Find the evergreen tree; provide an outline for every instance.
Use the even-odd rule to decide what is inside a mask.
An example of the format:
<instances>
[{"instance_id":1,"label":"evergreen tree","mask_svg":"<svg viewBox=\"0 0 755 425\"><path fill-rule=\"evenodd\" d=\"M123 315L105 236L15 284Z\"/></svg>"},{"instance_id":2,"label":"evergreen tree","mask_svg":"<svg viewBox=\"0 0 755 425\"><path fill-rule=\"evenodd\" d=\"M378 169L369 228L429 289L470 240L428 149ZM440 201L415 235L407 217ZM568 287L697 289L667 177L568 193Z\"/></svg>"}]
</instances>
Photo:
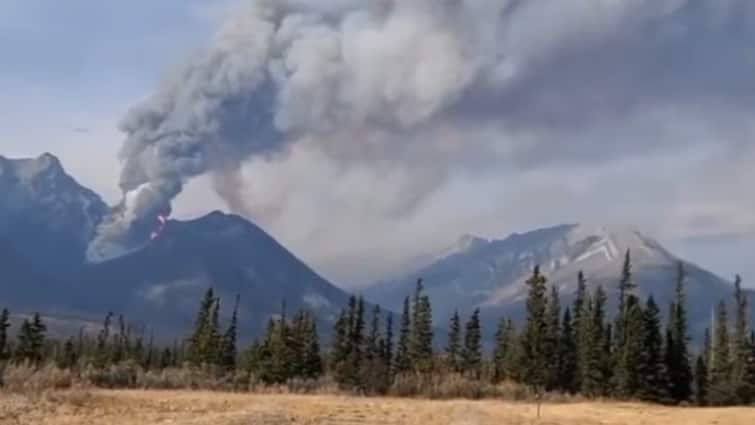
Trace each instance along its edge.
<instances>
[{"instance_id":1,"label":"evergreen tree","mask_svg":"<svg viewBox=\"0 0 755 425\"><path fill-rule=\"evenodd\" d=\"M520 339L522 358L527 360L523 365L523 374L524 382L532 387L537 391L541 391L546 383L547 357L546 344L547 333L546 310L547 306L546 293L546 279L540 272L540 267L536 266L531 277L527 280L528 294L526 305L526 323Z\"/></svg>"},{"instance_id":2,"label":"evergreen tree","mask_svg":"<svg viewBox=\"0 0 755 425\"><path fill-rule=\"evenodd\" d=\"M578 283L573 306L573 310L574 338L577 349L577 359L574 382L575 390L581 389L581 378L584 373L582 369L583 367L582 363L583 357L580 353L587 343L587 339L582 330L588 325L583 318L589 317L589 313L584 315L587 309L587 297L586 280L583 272L581 269L578 274Z\"/></svg>"},{"instance_id":3,"label":"evergreen tree","mask_svg":"<svg viewBox=\"0 0 755 425\"><path fill-rule=\"evenodd\" d=\"M409 354L409 347L411 332L410 302L408 295L404 300L404 304L399 331L399 335L394 364L395 368L395 373L400 374L408 372L413 368Z\"/></svg>"},{"instance_id":4,"label":"evergreen tree","mask_svg":"<svg viewBox=\"0 0 755 425\"><path fill-rule=\"evenodd\" d=\"M618 314L614 328L614 332L616 340L616 349L617 353L622 353L622 348L624 344L625 336L625 323L628 316L627 299L631 294L632 290L636 287L633 280L631 260L631 253L629 249L625 252L625 258L622 268L621 279L619 285L619 295Z\"/></svg>"},{"instance_id":5,"label":"evergreen tree","mask_svg":"<svg viewBox=\"0 0 755 425\"><path fill-rule=\"evenodd\" d=\"M39 313L34 313L31 321L27 319L23 321L16 339L17 345L15 353L16 362L28 362L37 366L42 362L44 354L44 348L46 327L42 321Z\"/></svg>"},{"instance_id":6,"label":"evergreen tree","mask_svg":"<svg viewBox=\"0 0 755 425\"><path fill-rule=\"evenodd\" d=\"M8 344L8 330L10 327L10 315L8 309L3 309L0 315L0 362L8 359L10 354Z\"/></svg>"},{"instance_id":7,"label":"evergreen tree","mask_svg":"<svg viewBox=\"0 0 755 425\"><path fill-rule=\"evenodd\" d=\"M96 349L95 353L94 364L96 368L102 369L109 365L110 361L110 353L109 346L111 322L113 315L110 311L106 316L101 329L97 337Z\"/></svg>"},{"instance_id":8,"label":"evergreen tree","mask_svg":"<svg viewBox=\"0 0 755 425\"><path fill-rule=\"evenodd\" d=\"M304 350L302 377L309 379L314 379L322 375L323 371L323 367L316 322L314 318L310 315L306 315L306 331L303 336L303 344Z\"/></svg>"},{"instance_id":9,"label":"evergreen tree","mask_svg":"<svg viewBox=\"0 0 755 425\"><path fill-rule=\"evenodd\" d=\"M481 339L480 312L478 307L472 314L468 320L465 327L464 346L461 355L461 368L465 375L470 376L478 380L481 375L482 360L481 345Z\"/></svg>"},{"instance_id":10,"label":"evergreen tree","mask_svg":"<svg viewBox=\"0 0 755 425\"><path fill-rule=\"evenodd\" d=\"M749 339L749 335L747 319L749 313L748 306L748 300L741 287L742 282L741 277L737 275L734 283L735 289L734 297L735 315L735 325L732 346L732 382L741 398L748 398L748 384L746 381L746 367L748 358L750 354L748 337Z\"/></svg>"},{"instance_id":11,"label":"evergreen tree","mask_svg":"<svg viewBox=\"0 0 755 425\"><path fill-rule=\"evenodd\" d=\"M624 318L621 322L623 327L623 342L617 347L620 351L617 355L617 364L615 373L617 394L621 397L628 398L634 397L640 388L640 359L643 353L645 338L644 334L645 330L645 314L637 299L634 295L630 295L625 298Z\"/></svg>"},{"instance_id":12,"label":"evergreen tree","mask_svg":"<svg viewBox=\"0 0 755 425\"><path fill-rule=\"evenodd\" d=\"M460 366L461 338L460 320L458 311L455 311L449 323L448 339L448 343L445 351L449 369L454 372L459 372L461 368Z\"/></svg>"},{"instance_id":13,"label":"evergreen tree","mask_svg":"<svg viewBox=\"0 0 755 425\"><path fill-rule=\"evenodd\" d=\"M561 388L559 386L561 369L561 360L560 356L561 352L559 346L561 335L560 319L561 311L559 293L554 284L551 288L550 296L547 303L546 320L545 354L547 359L546 382L546 390L551 391Z\"/></svg>"},{"instance_id":14,"label":"evergreen tree","mask_svg":"<svg viewBox=\"0 0 755 425\"><path fill-rule=\"evenodd\" d=\"M415 293L413 301L411 331L409 349L409 356L415 372L428 372L432 367L432 340L433 336L432 323L432 315L430 303L428 296L424 294L423 280L421 278L417 280Z\"/></svg>"},{"instance_id":15,"label":"evergreen tree","mask_svg":"<svg viewBox=\"0 0 755 425\"><path fill-rule=\"evenodd\" d=\"M561 390L572 394L578 391L578 385L577 376L578 370L577 366L578 362L578 353L572 321L570 308L566 307L564 314L561 329L561 333L559 345L559 367L558 386Z\"/></svg>"},{"instance_id":16,"label":"evergreen tree","mask_svg":"<svg viewBox=\"0 0 755 425\"><path fill-rule=\"evenodd\" d=\"M498 326L494 351L493 356L493 379L494 383L499 383L507 379L511 378L511 369L515 347L515 330L511 319L502 318Z\"/></svg>"},{"instance_id":17,"label":"evergreen tree","mask_svg":"<svg viewBox=\"0 0 755 425\"><path fill-rule=\"evenodd\" d=\"M692 373L688 347L687 320L684 285L685 277L684 264L680 261L677 268L677 277L675 293L675 300L672 304L668 325L671 337L667 345L666 366L668 373L670 387L669 391L672 399L678 402L687 400L691 397L692 389Z\"/></svg>"},{"instance_id":18,"label":"evergreen tree","mask_svg":"<svg viewBox=\"0 0 755 425\"><path fill-rule=\"evenodd\" d=\"M580 327L583 339L578 348L579 355L580 387L583 394L589 397L595 397L607 394L610 386L611 359L610 355L611 333L611 327L605 325L605 310L606 296L602 286L598 286L592 296L585 302L581 319L582 323Z\"/></svg>"},{"instance_id":19,"label":"evergreen tree","mask_svg":"<svg viewBox=\"0 0 755 425\"><path fill-rule=\"evenodd\" d=\"M227 372L236 369L237 351L237 342L238 312L240 297L241 296L237 295L229 326L223 336L220 357L220 366L224 368Z\"/></svg>"},{"instance_id":20,"label":"evergreen tree","mask_svg":"<svg viewBox=\"0 0 755 425\"><path fill-rule=\"evenodd\" d=\"M56 360L57 367L65 370L69 370L74 368L78 361L78 353L76 353L74 344L73 339L69 338L65 342L61 351Z\"/></svg>"},{"instance_id":21,"label":"evergreen tree","mask_svg":"<svg viewBox=\"0 0 755 425\"><path fill-rule=\"evenodd\" d=\"M216 356L219 331L218 328L218 322L219 300L215 297L213 288L211 286L205 293L200 303L200 307L196 318L193 332L189 340L189 361L196 366L204 364L213 364L217 358Z\"/></svg>"},{"instance_id":22,"label":"evergreen tree","mask_svg":"<svg viewBox=\"0 0 755 425\"><path fill-rule=\"evenodd\" d=\"M708 390L708 368L703 355L699 355L697 358L696 363L694 379L695 385L695 399L698 406L703 406L707 404Z\"/></svg>"},{"instance_id":23,"label":"evergreen tree","mask_svg":"<svg viewBox=\"0 0 755 425\"><path fill-rule=\"evenodd\" d=\"M348 357L350 349L349 332L349 321L348 310L343 309L340 313L334 325L333 340L331 344L330 359L330 367L335 373L337 381L339 380L342 367Z\"/></svg>"},{"instance_id":24,"label":"evergreen tree","mask_svg":"<svg viewBox=\"0 0 755 425\"><path fill-rule=\"evenodd\" d=\"M364 301L361 295L357 301L356 307L352 307L351 324L349 339L350 350L347 361L346 378L345 382L353 389L364 389L364 383L361 378L360 372L364 355L365 334Z\"/></svg>"},{"instance_id":25,"label":"evergreen tree","mask_svg":"<svg viewBox=\"0 0 755 425\"><path fill-rule=\"evenodd\" d=\"M383 394L388 390L389 382L389 375L384 358L385 342L381 333L381 310L379 306L375 306L373 309L370 328L367 338L366 344L365 357L362 365L364 386L369 394Z\"/></svg>"},{"instance_id":26,"label":"evergreen tree","mask_svg":"<svg viewBox=\"0 0 755 425\"><path fill-rule=\"evenodd\" d=\"M388 377L388 381L391 382L393 378L394 345L393 328L393 314L388 311L386 319L385 332L383 348L383 360Z\"/></svg>"},{"instance_id":27,"label":"evergreen tree","mask_svg":"<svg viewBox=\"0 0 755 425\"><path fill-rule=\"evenodd\" d=\"M643 346L639 360L638 368L639 388L638 396L644 400L656 402L660 402L666 399L668 386L663 354L663 338L661 332L660 311L652 296L647 299L644 314L644 321Z\"/></svg>"},{"instance_id":28,"label":"evergreen tree","mask_svg":"<svg viewBox=\"0 0 755 425\"><path fill-rule=\"evenodd\" d=\"M731 381L732 375L730 345L730 340L728 328L728 316L725 302L721 301L718 307L716 317L716 325L711 356L709 398L709 403L716 405L731 404L735 398L735 392Z\"/></svg>"}]
</instances>

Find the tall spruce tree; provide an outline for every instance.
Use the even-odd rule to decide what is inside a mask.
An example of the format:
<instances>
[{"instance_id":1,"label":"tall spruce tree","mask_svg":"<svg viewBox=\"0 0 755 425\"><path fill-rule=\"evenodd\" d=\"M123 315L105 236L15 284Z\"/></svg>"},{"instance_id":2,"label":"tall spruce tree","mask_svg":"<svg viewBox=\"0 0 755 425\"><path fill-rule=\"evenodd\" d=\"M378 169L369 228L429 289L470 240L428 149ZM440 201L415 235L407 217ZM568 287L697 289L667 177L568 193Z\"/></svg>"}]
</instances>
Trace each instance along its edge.
<instances>
[{"instance_id":1,"label":"tall spruce tree","mask_svg":"<svg viewBox=\"0 0 755 425\"><path fill-rule=\"evenodd\" d=\"M493 383L499 383L511 378L511 369L515 352L515 330L511 318L502 318L499 323L496 334L495 346L493 354Z\"/></svg>"},{"instance_id":2,"label":"tall spruce tree","mask_svg":"<svg viewBox=\"0 0 755 425\"><path fill-rule=\"evenodd\" d=\"M732 367L730 345L730 339L728 327L728 316L726 303L722 300L717 307L715 330L711 355L710 374L709 401L711 404L718 405L730 404L734 402L736 396L732 382Z\"/></svg>"},{"instance_id":3,"label":"tall spruce tree","mask_svg":"<svg viewBox=\"0 0 755 425\"><path fill-rule=\"evenodd\" d=\"M385 369L388 376L388 381L391 382L393 378L394 346L393 314L391 312L387 312L384 336L383 355L383 361L385 365Z\"/></svg>"},{"instance_id":4,"label":"tall spruce tree","mask_svg":"<svg viewBox=\"0 0 755 425\"><path fill-rule=\"evenodd\" d=\"M3 309L0 315L0 362L8 359L10 355L9 351L8 342L9 341L8 334L8 330L10 327L10 314L7 309Z\"/></svg>"},{"instance_id":5,"label":"tall spruce tree","mask_svg":"<svg viewBox=\"0 0 755 425\"><path fill-rule=\"evenodd\" d=\"M408 296L404 299L404 304L399 329L399 333L394 364L395 374L401 374L409 372L412 368L412 364L409 352L409 348L411 333L410 301Z\"/></svg>"},{"instance_id":6,"label":"tall spruce tree","mask_svg":"<svg viewBox=\"0 0 755 425\"><path fill-rule=\"evenodd\" d=\"M559 389L561 366L561 352L559 347L561 335L561 326L560 322L561 310L558 288L552 284L549 298L547 302L546 319L546 328L545 347L547 362L546 379L546 390L551 391Z\"/></svg>"},{"instance_id":7,"label":"tall spruce tree","mask_svg":"<svg viewBox=\"0 0 755 425\"><path fill-rule=\"evenodd\" d=\"M481 333L480 316L480 311L478 307L472 314L465 325L464 346L461 355L461 367L464 374L475 379L479 379L482 371Z\"/></svg>"},{"instance_id":8,"label":"tall spruce tree","mask_svg":"<svg viewBox=\"0 0 755 425\"><path fill-rule=\"evenodd\" d=\"M302 377L308 379L314 379L322 375L323 371L322 357L320 350L319 338L315 319L310 315L306 313L304 332L302 336L302 346L304 350L303 358Z\"/></svg>"},{"instance_id":9,"label":"tall spruce tree","mask_svg":"<svg viewBox=\"0 0 755 425\"><path fill-rule=\"evenodd\" d=\"M747 297L741 287L742 279L737 274L734 284L735 290L734 294L735 324L732 345L732 383L737 389L738 394L747 390L743 387L747 385L745 378L747 358L749 357L749 346L748 342L749 335L747 319L749 313Z\"/></svg>"},{"instance_id":10,"label":"tall spruce tree","mask_svg":"<svg viewBox=\"0 0 755 425\"><path fill-rule=\"evenodd\" d=\"M589 317L589 313L586 314L588 297L586 286L586 279L581 269L578 274L577 289L575 295L572 309L573 313L574 334L574 338L577 349L577 359L574 382L574 386L578 392L581 388L581 381L583 373L582 368L582 362L583 358L581 350L587 345L587 339L583 330L587 324L584 318Z\"/></svg>"},{"instance_id":11,"label":"tall spruce tree","mask_svg":"<svg viewBox=\"0 0 755 425\"><path fill-rule=\"evenodd\" d=\"M546 382L548 360L546 346L547 330L546 311L547 307L546 290L547 279L540 272L540 266L535 266L531 277L527 280L528 294L526 305L526 322L520 339L522 359L527 360L523 365L523 374L524 382L538 392L543 390Z\"/></svg>"},{"instance_id":12,"label":"tall spruce tree","mask_svg":"<svg viewBox=\"0 0 755 425\"><path fill-rule=\"evenodd\" d=\"M108 312L103 323L102 329L98 332L94 360L94 367L101 369L109 365L111 360L110 353L110 331L113 314L112 312Z\"/></svg>"},{"instance_id":13,"label":"tall spruce tree","mask_svg":"<svg viewBox=\"0 0 755 425\"><path fill-rule=\"evenodd\" d=\"M632 294L626 297L624 311L624 318L621 322L623 327L623 341L621 345L617 347L620 351L617 355L617 359L615 375L616 379L616 392L619 397L628 398L634 397L638 392L640 388L640 360L643 352L645 339L645 315L641 306L635 296Z\"/></svg>"},{"instance_id":14,"label":"tall spruce tree","mask_svg":"<svg viewBox=\"0 0 755 425\"><path fill-rule=\"evenodd\" d=\"M237 295L229 325L222 338L222 346L220 356L220 366L227 371L235 370L238 352L237 347L238 312L240 299L240 295Z\"/></svg>"},{"instance_id":15,"label":"tall spruce tree","mask_svg":"<svg viewBox=\"0 0 755 425\"><path fill-rule=\"evenodd\" d=\"M423 280L421 278L417 280L414 298L413 299L411 334L409 348L409 354L413 368L417 372L427 372L431 370L433 353L432 346L433 331L432 326L432 313L429 298L424 292Z\"/></svg>"},{"instance_id":16,"label":"tall spruce tree","mask_svg":"<svg viewBox=\"0 0 755 425\"><path fill-rule=\"evenodd\" d=\"M448 340L446 348L446 357L449 369L453 372L460 372L461 336L460 320L458 311L454 311L454 313L449 321Z\"/></svg>"},{"instance_id":17,"label":"tall spruce tree","mask_svg":"<svg viewBox=\"0 0 755 425\"><path fill-rule=\"evenodd\" d=\"M643 346L638 363L638 375L639 381L638 396L644 400L658 402L666 401L668 384L663 353L663 339L661 331L660 311L652 296L647 299L644 311L644 325Z\"/></svg>"},{"instance_id":18,"label":"tall spruce tree","mask_svg":"<svg viewBox=\"0 0 755 425\"><path fill-rule=\"evenodd\" d=\"M559 370L558 383L557 387L561 390L572 394L578 391L577 369L578 359L578 353L571 313L570 309L568 306L564 312L561 329L561 334L558 348L559 352L558 356L559 360Z\"/></svg>"},{"instance_id":19,"label":"tall spruce tree","mask_svg":"<svg viewBox=\"0 0 755 425\"><path fill-rule=\"evenodd\" d=\"M697 357L695 365L694 383L695 385L695 400L698 406L703 406L707 404L708 390L708 367L702 354Z\"/></svg>"},{"instance_id":20,"label":"tall spruce tree","mask_svg":"<svg viewBox=\"0 0 755 425\"><path fill-rule=\"evenodd\" d=\"M668 324L670 339L666 347L666 368L668 372L669 384L669 392L672 399L678 402L689 400L692 393L692 372L688 345L689 341L684 284L686 275L683 262L679 261L677 265L677 271L675 293L675 299L671 306Z\"/></svg>"},{"instance_id":21,"label":"tall spruce tree","mask_svg":"<svg viewBox=\"0 0 755 425\"><path fill-rule=\"evenodd\" d=\"M46 327L38 313L34 313L31 320L27 319L23 321L16 339L17 345L15 352L15 358L17 362L28 362L33 365L38 366L42 361L44 357L44 350Z\"/></svg>"},{"instance_id":22,"label":"tall spruce tree","mask_svg":"<svg viewBox=\"0 0 755 425\"><path fill-rule=\"evenodd\" d=\"M189 340L189 361L195 366L214 363L217 346L217 337L218 333L217 324L217 311L218 301L214 294L214 290L211 286L205 293L201 301L195 322L193 332Z\"/></svg>"},{"instance_id":23,"label":"tall spruce tree","mask_svg":"<svg viewBox=\"0 0 755 425\"><path fill-rule=\"evenodd\" d=\"M624 262L622 267L621 278L619 284L619 297L617 318L613 329L614 331L617 353L621 353L625 338L625 323L628 316L627 299L631 294L636 285L633 280L631 257L631 251L628 249L625 254Z\"/></svg>"}]
</instances>

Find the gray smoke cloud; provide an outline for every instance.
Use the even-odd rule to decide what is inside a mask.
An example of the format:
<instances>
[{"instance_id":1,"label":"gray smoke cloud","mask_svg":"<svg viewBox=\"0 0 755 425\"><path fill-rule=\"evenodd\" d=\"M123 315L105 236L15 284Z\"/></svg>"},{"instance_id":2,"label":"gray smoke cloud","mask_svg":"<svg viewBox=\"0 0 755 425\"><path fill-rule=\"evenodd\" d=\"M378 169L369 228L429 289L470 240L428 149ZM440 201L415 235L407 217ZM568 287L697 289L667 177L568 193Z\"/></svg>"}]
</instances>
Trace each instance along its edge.
<instances>
[{"instance_id":1,"label":"gray smoke cloud","mask_svg":"<svg viewBox=\"0 0 755 425\"><path fill-rule=\"evenodd\" d=\"M391 163L409 164L414 173L386 211L397 214L414 208L456 168L539 163L567 158L575 160L646 150L653 140L621 145L593 138L571 144L592 121L619 121L635 108L663 107L681 99L688 103L723 95L736 102L753 103L741 86L751 86L753 65L740 59L754 35L755 6L747 0L631 0L617 1L447 0L310 1L296 0L252 0L235 7L210 44L165 81L156 93L129 111L120 126L126 137L121 155L124 164L120 184L125 199L103 223L90 247L89 258L94 261L108 258L144 243L158 214L169 212L172 201L190 178L212 172L217 193L234 209L254 215L255 203L242 197L241 165L248 160L263 158L274 162L296 145L312 146L335 161L390 168ZM720 40L732 40L723 51Z\"/></svg>"}]
</instances>

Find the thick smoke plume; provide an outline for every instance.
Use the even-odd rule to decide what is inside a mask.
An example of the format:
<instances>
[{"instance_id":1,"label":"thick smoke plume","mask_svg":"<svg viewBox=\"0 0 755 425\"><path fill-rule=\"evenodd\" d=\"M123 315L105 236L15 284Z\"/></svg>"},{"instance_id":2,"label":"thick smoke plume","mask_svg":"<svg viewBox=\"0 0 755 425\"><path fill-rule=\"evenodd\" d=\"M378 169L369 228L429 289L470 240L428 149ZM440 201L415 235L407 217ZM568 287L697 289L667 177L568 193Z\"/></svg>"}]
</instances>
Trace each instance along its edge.
<instances>
[{"instance_id":1,"label":"thick smoke plume","mask_svg":"<svg viewBox=\"0 0 755 425\"><path fill-rule=\"evenodd\" d=\"M534 151L547 134L577 134L589 119L620 117L633 107L643 106L643 93L653 92L669 99L700 94L699 85L714 86L720 82L709 81L708 60L686 75L687 63L676 63L671 51L688 60L713 45L700 42L726 36L724 29L734 19L752 23L753 8L747 1L721 0L530 1L526 0L373 0L367 1L253 0L236 9L205 50L199 52L144 102L130 110L120 125L126 137L121 154L124 163L120 183L125 199L101 225L88 253L91 261L106 259L145 244L159 214L169 213L172 201L190 178L212 172L218 193L236 210L249 210L254 203L240 195L242 163L259 157L274 161L299 143L314 147L336 161L387 164L401 160L417 172L416 184L396 199L396 211L414 206L459 163L489 161L503 155L524 161L543 157ZM653 77L661 71L678 73L680 79L637 88L634 83L637 71ZM752 75L729 68L728 84ZM743 25L743 39L752 39L752 32ZM505 139L502 134L523 136L515 141ZM731 52L722 52L722 69ZM565 151L557 144L550 151Z\"/></svg>"}]
</instances>

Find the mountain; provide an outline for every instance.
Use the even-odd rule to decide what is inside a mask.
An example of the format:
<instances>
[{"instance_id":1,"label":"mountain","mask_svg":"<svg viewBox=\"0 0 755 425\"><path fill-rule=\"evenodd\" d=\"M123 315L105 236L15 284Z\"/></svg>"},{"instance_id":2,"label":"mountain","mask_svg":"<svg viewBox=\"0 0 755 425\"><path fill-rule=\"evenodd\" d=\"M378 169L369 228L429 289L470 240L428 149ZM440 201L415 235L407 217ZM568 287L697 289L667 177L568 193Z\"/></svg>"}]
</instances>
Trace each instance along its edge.
<instances>
[{"instance_id":1,"label":"mountain","mask_svg":"<svg viewBox=\"0 0 755 425\"><path fill-rule=\"evenodd\" d=\"M479 307L489 331L502 315L510 315L517 319L523 318L527 291L525 283L535 265L539 265L551 283L559 288L562 304L570 303L576 290L578 272L583 269L588 281L588 288L594 289L599 283L606 289L609 299L609 308L615 307L618 283L625 252L630 249L637 294L643 299L651 294L664 307L673 299L677 263L682 260L636 229L623 226L594 226L570 224L541 229L521 234L513 234L503 239L489 240L469 235L464 236L452 247L444 251L426 266L403 278L394 281L377 283L364 291L367 298L391 308L400 308L403 298L412 291L417 278L422 277L431 299L436 325L443 326L456 308L466 314ZM686 282L687 304L693 334L699 335L709 323L712 306L721 299L729 300L733 291L731 283L694 264L684 261L687 274Z\"/></svg>"},{"instance_id":2,"label":"mountain","mask_svg":"<svg viewBox=\"0 0 755 425\"><path fill-rule=\"evenodd\" d=\"M313 312L323 325L333 320L336 313L347 302L348 294L330 283L302 262L256 225L238 216L215 212L191 221L169 220L159 236L143 249L106 262L91 264L85 262L86 247L97 225L110 209L95 193L79 184L65 172L58 159L48 153L33 159L10 159L0 156L0 307L9 307L15 312L41 311L51 317L66 318L77 321L101 320L108 311L125 314L134 323L152 326L158 335L175 336L191 327L201 295L211 285L222 298L224 312L229 313L236 295L240 295L240 322L245 336L255 335L271 316L281 312L281 302L285 299L289 311L303 307Z\"/></svg>"},{"instance_id":3,"label":"mountain","mask_svg":"<svg viewBox=\"0 0 755 425\"><path fill-rule=\"evenodd\" d=\"M108 207L97 194L79 184L65 172L59 160L48 152L35 159L10 159L0 156L0 237L12 242L15 251L33 265L37 272L51 275L76 269L83 264L85 249L98 223L108 211Z\"/></svg>"}]
</instances>

